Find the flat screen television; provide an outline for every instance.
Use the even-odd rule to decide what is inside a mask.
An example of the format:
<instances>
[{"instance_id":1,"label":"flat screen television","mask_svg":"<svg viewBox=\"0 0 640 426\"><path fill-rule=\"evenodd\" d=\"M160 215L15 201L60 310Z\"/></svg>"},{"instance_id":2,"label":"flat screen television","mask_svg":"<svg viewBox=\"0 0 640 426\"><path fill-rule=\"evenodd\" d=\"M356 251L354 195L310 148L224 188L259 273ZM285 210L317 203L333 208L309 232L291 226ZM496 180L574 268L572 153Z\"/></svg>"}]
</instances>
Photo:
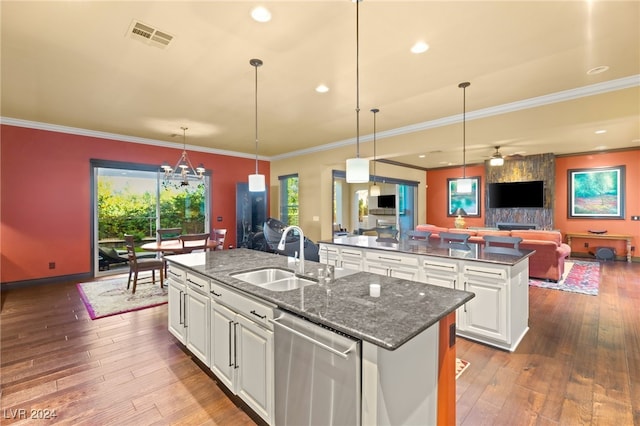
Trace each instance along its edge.
<instances>
[{"instance_id":1,"label":"flat screen television","mask_svg":"<svg viewBox=\"0 0 640 426\"><path fill-rule=\"evenodd\" d=\"M489 208L544 208L544 181L524 181L522 182L494 183L489 183Z\"/></svg>"},{"instance_id":2,"label":"flat screen television","mask_svg":"<svg viewBox=\"0 0 640 426\"><path fill-rule=\"evenodd\" d=\"M378 208L395 208L396 206L396 199L395 195L381 195L379 196L378 197Z\"/></svg>"}]
</instances>

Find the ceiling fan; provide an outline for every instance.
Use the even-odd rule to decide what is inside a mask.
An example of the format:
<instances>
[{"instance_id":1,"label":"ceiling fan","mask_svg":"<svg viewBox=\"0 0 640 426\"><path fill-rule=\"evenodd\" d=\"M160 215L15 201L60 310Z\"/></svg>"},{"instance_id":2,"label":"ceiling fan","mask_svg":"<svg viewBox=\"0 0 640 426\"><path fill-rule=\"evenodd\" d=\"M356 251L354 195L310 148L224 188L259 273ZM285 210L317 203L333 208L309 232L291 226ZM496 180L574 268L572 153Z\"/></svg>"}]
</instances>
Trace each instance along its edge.
<instances>
[{"instance_id":1,"label":"ceiling fan","mask_svg":"<svg viewBox=\"0 0 640 426\"><path fill-rule=\"evenodd\" d=\"M517 159L521 159L525 156L517 153L509 155L503 155L499 150L501 146L495 146L495 152L489 157L489 161L491 166L502 166L505 160L510 159L508 160Z\"/></svg>"}]
</instances>

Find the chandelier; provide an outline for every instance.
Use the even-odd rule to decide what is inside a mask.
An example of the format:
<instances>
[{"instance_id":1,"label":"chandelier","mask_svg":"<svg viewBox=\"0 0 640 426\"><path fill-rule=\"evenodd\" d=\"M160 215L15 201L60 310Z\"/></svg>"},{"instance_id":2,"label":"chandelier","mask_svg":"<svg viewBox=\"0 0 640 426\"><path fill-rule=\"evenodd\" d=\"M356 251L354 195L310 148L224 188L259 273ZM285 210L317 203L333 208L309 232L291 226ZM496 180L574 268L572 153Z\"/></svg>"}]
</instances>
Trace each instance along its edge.
<instances>
[{"instance_id":1,"label":"chandelier","mask_svg":"<svg viewBox=\"0 0 640 426\"><path fill-rule=\"evenodd\" d=\"M166 188L171 187L180 188L178 187L189 186L189 181L200 181L204 186L204 180L205 168L201 162L195 169L191 162L186 151L186 133L187 127L180 127L183 131L183 150L181 156L173 168L165 161L161 166L164 175L162 185Z\"/></svg>"}]
</instances>

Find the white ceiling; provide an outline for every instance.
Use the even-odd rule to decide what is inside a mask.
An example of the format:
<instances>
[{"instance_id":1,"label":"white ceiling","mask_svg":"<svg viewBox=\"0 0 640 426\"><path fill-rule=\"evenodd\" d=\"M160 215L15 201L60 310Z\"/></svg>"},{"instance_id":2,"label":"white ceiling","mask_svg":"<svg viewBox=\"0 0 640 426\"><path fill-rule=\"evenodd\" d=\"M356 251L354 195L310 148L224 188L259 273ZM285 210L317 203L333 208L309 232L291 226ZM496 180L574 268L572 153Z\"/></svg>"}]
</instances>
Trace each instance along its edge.
<instances>
[{"instance_id":1,"label":"white ceiling","mask_svg":"<svg viewBox=\"0 0 640 426\"><path fill-rule=\"evenodd\" d=\"M255 155L255 70L248 62L253 57L265 61L258 70L259 154L273 160L296 153L342 146L356 147L356 5L350 1L8 1L1 1L2 111L3 122L31 121L167 142L183 143L181 127L187 126L187 145ZM640 146L640 1L391 1L365 0L359 4L360 124L361 156L372 157L373 116L369 109L377 107L377 153L382 159L428 168L462 163L462 91L457 85L464 80L472 83L466 91L466 164L484 161L499 144L502 154L573 153ZM128 31L136 20L174 36L169 46L161 49L131 38ZM248 13L259 4L267 6L274 17L269 23L255 23ZM412 43L425 40L431 49L420 55L409 53ZM608 72L587 76L587 69L607 65ZM319 94L313 89L321 83L330 87L329 93Z\"/></svg>"}]
</instances>

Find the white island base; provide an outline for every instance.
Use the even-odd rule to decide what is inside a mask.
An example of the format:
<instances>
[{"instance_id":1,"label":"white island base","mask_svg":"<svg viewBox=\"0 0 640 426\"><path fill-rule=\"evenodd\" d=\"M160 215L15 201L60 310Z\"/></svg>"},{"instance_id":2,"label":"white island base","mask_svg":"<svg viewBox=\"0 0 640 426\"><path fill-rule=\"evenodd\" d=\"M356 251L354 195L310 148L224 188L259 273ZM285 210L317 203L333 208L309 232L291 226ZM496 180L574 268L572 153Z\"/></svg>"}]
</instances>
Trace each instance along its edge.
<instances>
[{"instance_id":1,"label":"white island base","mask_svg":"<svg viewBox=\"0 0 640 426\"><path fill-rule=\"evenodd\" d=\"M387 350L367 342L363 342L362 353L362 425L368 426L401 425L432 425L437 423L438 413L438 392L439 352L438 345L439 327L436 323L394 351ZM450 371L451 380L455 380L455 372Z\"/></svg>"}]
</instances>

